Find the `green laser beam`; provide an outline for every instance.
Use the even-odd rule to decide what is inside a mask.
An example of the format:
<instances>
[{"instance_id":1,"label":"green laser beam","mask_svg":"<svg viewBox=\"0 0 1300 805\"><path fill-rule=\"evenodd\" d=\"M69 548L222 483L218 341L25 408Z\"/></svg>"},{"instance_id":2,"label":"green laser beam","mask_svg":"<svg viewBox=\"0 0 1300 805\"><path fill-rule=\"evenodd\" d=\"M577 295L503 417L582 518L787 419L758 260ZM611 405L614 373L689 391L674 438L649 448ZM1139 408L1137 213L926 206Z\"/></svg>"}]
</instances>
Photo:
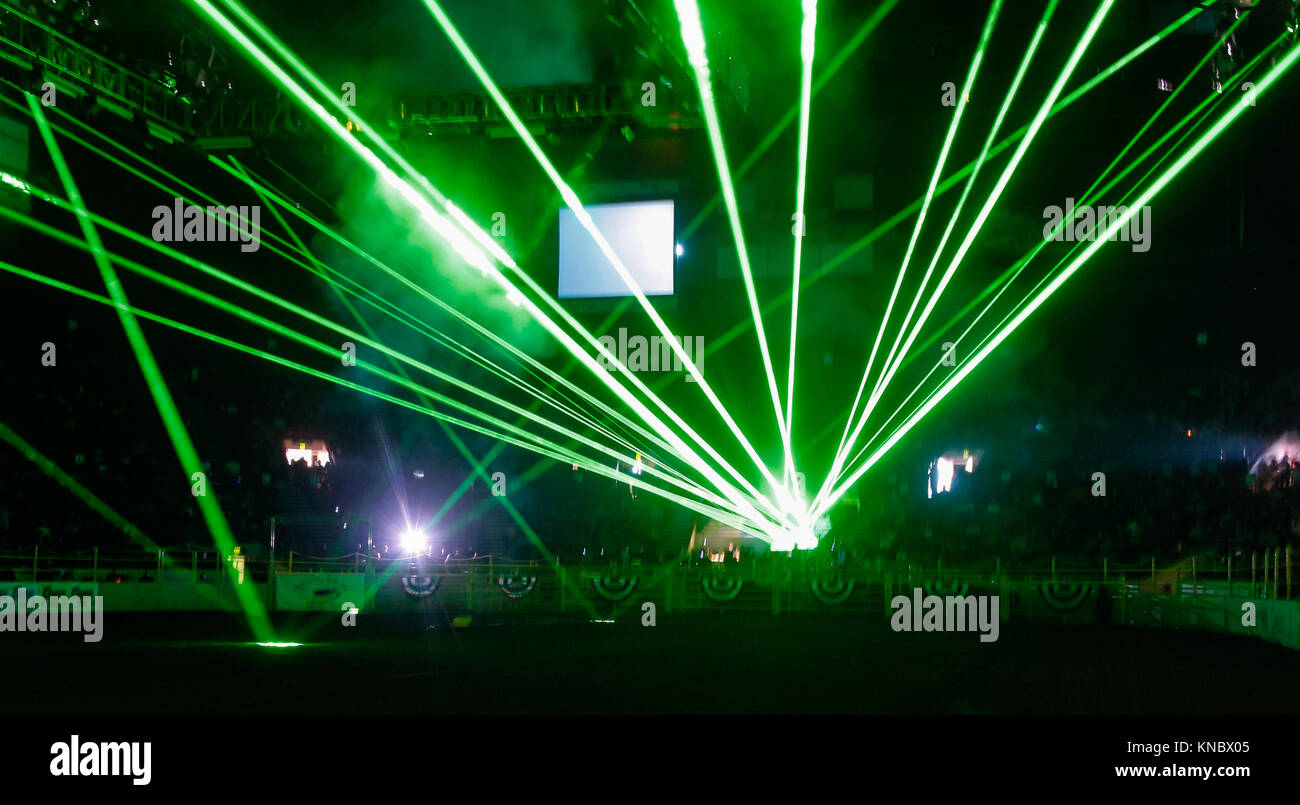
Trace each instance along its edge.
<instances>
[{"instance_id":1,"label":"green laser beam","mask_svg":"<svg viewBox=\"0 0 1300 805\"><path fill-rule=\"evenodd\" d=\"M431 339L510 384L612 440L635 452L635 447L615 436L585 415L549 397L543 392L474 350L445 335L428 333ZM267 196L254 188L255 192L281 225L290 234L296 248L311 264L309 271L328 281L331 289L344 304L352 308L346 297L347 290L338 283L329 282L325 275L325 265L302 242ZM243 174L243 166L232 158L232 163ZM378 340L367 325L367 335L374 340ZM248 178L245 172L242 178Z\"/></svg>"},{"instance_id":2,"label":"green laser beam","mask_svg":"<svg viewBox=\"0 0 1300 805\"><path fill-rule=\"evenodd\" d=\"M447 221L427 204L414 189L351 137L343 134L342 127L299 87L205 0L191 0L242 47L273 77L304 103L327 128L351 148L423 215L441 236L452 238ZM743 510L753 507L705 464L616 380L587 354L525 295L520 295L524 308L591 371L653 427L664 432L680 453L684 450L689 454L684 457L704 474ZM544 301L607 360L621 370L626 371L619 361L541 290L484 232L443 198L441 203L458 223L493 251L518 278ZM767 509L774 512L775 508L717 454L715 450L634 376L629 375L628 380L739 481ZM320 91L324 86L238 4L227 1L225 5L236 9L237 13L299 70ZM363 124L360 130L414 178L425 191L432 194L437 192L422 175L417 174L381 139L368 135L369 127ZM502 273L488 274L516 295L518 290ZM473 265L482 256L469 246L471 253L463 255ZM331 103L342 109L338 100L329 95ZM464 251L463 237L457 250Z\"/></svg>"},{"instance_id":3,"label":"green laser beam","mask_svg":"<svg viewBox=\"0 0 1300 805\"><path fill-rule=\"evenodd\" d=\"M812 96L816 97L820 92L856 52L901 0L884 0L831 59L827 66L812 85ZM800 102L790 106L778 121L764 136L733 174L733 180L740 180L749 172L796 120L801 110ZM714 194L684 228L681 236L683 240L688 240L712 213L721 201L721 192Z\"/></svg>"},{"instance_id":4,"label":"green laser beam","mask_svg":"<svg viewBox=\"0 0 1300 805\"><path fill-rule=\"evenodd\" d=\"M129 302L94 226L59 146L36 97L27 93L28 105L78 222L119 318L181 465L190 483L206 477L198 455L137 320L129 309ZM205 487L203 493L193 495L222 556L233 557L236 541L215 498ZM274 635L263 604L252 587L241 585L233 572L229 577L236 596L254 634L260 640L272 639Z\"/></svg>"},{"instance_id":5,"label":"green laser beam","mask_svg":"<svg viewBox=\"0 0 1300 805\"><path fill-rule=\"evenodd\" d=\"M459 310L413 282L319 221L295 207L282 195L263 181L254 180L254 174L245 166L241 166L245 172L241 173L213 156L213 163L245 182L257 193L266 195L277 201L284 210L298 217L389 276L397 279L413 291L436 305L442 310L504 350L534 371L547 376L559 383L645 439L671 454L677 455L670 445L651 431L629 419L513 345ZM380 300L384 307L403 317L404 323L418 331L425 329L425 324L386 300ZM363 286L349 278L348 283L355 284L370 297L376 296ZM339 273L322 264L324 268L332 273ZM367 302L373 306L375 302L368 298Z\"/></svg>"},{"instance_id":6,"label":"green laser beam","mask_svg":"<svg viewBox=\"0 0 1300 805\"><path fill-rule=\"evenodd\" d=\"M1008 337L1076 272L1145 206L1231 125L1247 109L1293 67L1300 54L1300 46L1293 46L1284 58L1271 68L1256 84L1253 97L1244 95L1145 191L1123 215L1115 217L1103 232L1022 310L960 369L878 449L834 490L817 512L824 512L919 421L943 399L1000 344Z\"/></svg>"},{"instance_id":7,"label":"green laser beam","mask_svg":"<svg viewBox=\"0 0 1300 805\"><path fill-rule=\"evenodd\" d=\"M790 435L785 422L768 342L758 301L747 248L713 93L699 8L696 0L673 0L680 24L683 43L694 71L711 147L717 170L756 336L784 453L784 464L788 479L795 475ZM784 514L792 514L789 490L777 482L765 465L755 457L767 480L777 492Z\"/></svg>"},{"instance_id":8,"label":"green laser beam","mask_svg":"<svg viewBox=\"0 0 1300 805\"><path fill-rule=\"evenodd\" d=\"M168 568L178 567L171 554L77 480L29 443L5 424L0 421L0 439L7 443L55 482L70 492L86 506L147 551L158 554ZM215 600L215 591L206 586L199 586L200 596L208 600ZM104 302L111 305L112 301L104 296Z\"/></svg>"},{"instance_id":9,"label":"green laser beam","mask_svg":"<svg viewBox=\"0 0 1300 805\"><path fill-rule=\"evenodd\" d=\"M1202 101L1099 191L1096 187L1114 167L1114 163L1108 166L1082 197L1081 206L1090 206L1131 173L1180 130L1191 125L1188 129L1134 184L1121 198L1116 206L1122 206L1155 171L1177 152L1178 147L1198 129L1202 123L1225 100L1223 95L1213 94ZM954 342L959 345L1026 267L1054 239L1045 238L1015 263L962 312L945 326L944 332L959 318L963 316L994 289L998 289L994 298ZM981 341L976 350L983 346L1017 311L1024 307L1038 290L1054 276L1087 241L1078 241L998 323ZM939 360L847 465L852 466L922 387L933 373L943 364ZM1239 70L1224 86L1229 92L1251 74L1257 65L1276 49L1287 36L1283 34ZM1068 217L1053 227L1053 236L1076 218L1079 206ZM923 349L908 355L908 362L923 353ZM1200 66L1199 62L1188 75L1194 75ZM937 339L937 333L930 341Z\"/></svg>"},{"instance_id":10,"label":"green laser beam","mask_svg":"<svg viewBox=\"0 0 1300 805\"><path fill-rule=\"evenodd\" d=\"M433 528L445 513L451 510L455 505L472 486L475 479L475 474L470 474L448 495L439 509L432 517L427 527ZM251 176L267 188L265 191L278 200L280 204L290 209L306 219L308 217L284 200L288 197L279 193L263 178L247 166L240 166L242 170L241 176ZM312 195L327 209L336 214L339 212L328 201L324 199L285 168L269 158L266 160L274 167ZM489 466L506 446L506 442L496 441L485 456L481 459L480 466ZM500 503L507 503L503 496L494 496L486 501L491 504ZM535 464L533 469L549 462L549 459L542 458ZM607 320L605 324L597 328L597 332L603 332L612 320ZM529 410L535 410L539 403L535 400ZM319 228L324 228L320 223L310 220L313 225ZM213 159L225 169L231 170L214 157ZM522 418L514 423L517 426L526 421ZM558 379L564 381L568 379L551 373ZM255 189L260 186L255 182L249 182ZM527 471L523 474L531 480L531 476ZM523 355L524 358L531 360L530 356ZM541 366L545 370L549 371L548 367ZM610 414L619 415L611 410ZM632 423L628 423L634 427L639 427ZM448 434L454 436L454 431ZM506 346L513 347L506 342ZM581 389L574 388L581 393ZM355 315L359 318L360 314Z\"/></svg>"},{"instance_id":11,"label":"green laser beam","mask_svg":"<svg viewBox=\"0 0 1300 805\"><path fill-rule=\"evenodd\" d=\"M1050 113L1052 117L1064 110L1189 21L1205 10L1200 7L1187 12L1087 81L1055 105ZM827 276L845 262L881 238L920 209L923 198L918 198L822 264L817 270L807 275L800 285L805 290ZM712 341L705 349L705 356L714 354L748 330L752 323L746 318ZM972 161L942 182L936 192L941 196L968 176L978 162ZM1028 130L1027 124L999 142L989 153L989 159L995 158L1025 135ZM763 307L764 314L770 313L790 300L789 293L783 293Z\"/></svg>"},{"instance_id":12,"label":"green laser beam","mask_svg":"<svg viewBox=\"0 0 1300 805\"><path fill-rule=\"evenodd\" d=\"M502 506L532 544L556 571L560 583L568 587L591 617L596 617L596 611L577 585L573 583L544 542L513 504L505 500ZM473 474L478 476L489 487L493 481L488 471L477 459L464 442L444 420L436 419L438 426L469 465ZM319 261L279 212L277 207L265 196L259 196L280 222L303 254L315 263ZM351 303L339 287L330 286L352 317L371 339L378 339L377 333L363 315ZM412 379L406 367L390 358L390 364L396 372L408 381ZM442 507L421 530L426 533L434 526L441 515L449 506L445 501ZM418 399L427 409L434 410L434 401L423 393L417 393ZM232 159L236 167L247 176L246 172L238 162Z\"/></svg>"},{"instance_id":13,"label":"green laser beam","mask_svg":"<svg viewBox=\"0 0 1300 805\"><path fill-rule=\"evenodd\" d=\"M127 305L128 310L133 316L158 323L229 348L264 359L277 364L408 409L543 455L554 460L578 465L588 470L617 481L626 481L625 477L614 470L590 459L554 446L531 444L443 412L430 410L418 404L336 376L169 318ZM729 511L722 511L695 500L671 493L644 481L638 481L636 486L687 508L709 516L734 527L746 530L755 528L754 524L738 519ZM108 306L116 306L114 300L55 279L0 261L0 269ZM112 261L121 265L130 263L124 258L114 256Z\"/></svg>"},{"instance_id":14,"label":"green laser beam","mask_svg":"<svg viewBox=\"0 0 1300 805\"><path fill-rule=\"evenodd\" d=\"M801 28L801 74L800 111L797 152L796 204L792 293L786 398L785 429L787 434L792 433L794 401L796 346L798 327L799 289L803 240L805 233L805 203L812 93L812 82L817 16L817 0L802 0L803 22ZM791 461L787 463L787 474L794 465L793 454L791 450ZM790 484L788 473L785 482Z\"/></svg>"},{"instance_id":15,"label":"green laser beam","mask_svg":"<svg viewBox=\"0 0 1300 805\"><path fill-rule=\"evenodd\" d=\"M560 194L565 204L574 214L575 218L593 239L607 261L615 270L664 338L665 342L678 358L738 441L768 480L776 486L765 464L685 350L681 342L672 335L671 329L650 303L631 274L586 210L576 193L564 180L531 133L487 72L436 0L425 0L426 5L462 57Z\"/></svg>"},{"instance_id":16,"label":"green laser beam","mask_svg":"<svg viewBox=\"0 0 1300 805\"><path fill-rule=\"evenodd\" d=\"M1059 113L1157 44L1202 11L1199 7L1184 14L1080 86L1052 108L1052 115ZM841 263L891 229L919 208L921 203L919 199L852 245L801 284L806 288L828 274ZM750 326L745 319L719 338L712 341L705 354L712 354L725 346ZM1013 266L983 292L945 327L945 331L991 293L1017 269ZM972 162L940 186L939 193L945 192L966 176L977 163ZM775 128L745 164L751 167L771 143L775 142L779 132ZM994 155L1004 150L1028 130L1026 126L1001 141L993 150ZM691 222L686 231L690 232L717 203L716 196L709 206ZM628 304L625 299L609 317L602 329L623 312ZM543 464L538 462L523 474L529 480L543 470ZM764 313L770 312L790 297L784 296L764 306ZM792 108L782 120L781 131L793 121L797 108ZM906 357L909 362L915 357L914 353ZM888 7L882 5L881 12L887 11ZM662 387L664 381L660 381L655 387ZM860 34L865 37L865 25ZM816 441L825 437L825 431ZM474 513L482 510L482 504ZM842 50L840 56L846 55Z\"/></svg>"},{"instance_id":17,"label":"green laser beam","mask_svg":"<svg viewBox=\"0 0 1300 805\"><path fill-rule=\"evenodd\" d=\"M900 358L907 353L974 241L1036 136L1050 115L1050 111L1076 67L1099 30L1115 0L1104 0L1099 5L1082 37L1075 47L1045 100L1030 124L1029 129L1006 166L930 297L897 354ZM844 450L849 452L886 388L897 371L900 361L887 359L886 366L873 391ZM824 483L818 497L829 487ZM891 359L896 351L891 348Z\"/></svg>"},{"instance_id":18,"label":"green laser beam","mask_svg":"<svg viewBox=\"0 0 1300 805\"><path fill-rule=\"evenodd\" d=\"M1035 55L1057 6L1057 0L1053 0L1047 6L1000 107L997 115L960 197L903 321L900 331L906 329L926 286L949 239L978 177L981 168L988 160L988 153L1017 95L1021 84ZM851 425L872 366L870 358L834 456L828 479L838 478L849 448L844 447L849 438ZM888 310L877 337L877 348L888 318ZM898 345L897 338L885 362L887 367ZM825 482L814 503L820 502L820 494L826 487ZM964 89L961 98L969 97ZM936 180L942 168L935 175Z\"/></svg>"},{"instance_id":19,"label":"green laser beam","mask_svg":"<svg viewBox=\"0 0 1300 805\"><path fill-rule=\"evenodd\" d=\"M1064 110L1202 12L1201 7L1185 13L1081 85L1052 108L1053 116ZM846 249L801 283L805 289L823 278L845 261L889 231L919 209L922 202L918 199ZM741 174L755 163L785 129L794 121L797 107L791 107L777 129L773 129L741 168ZM710 355L723 348L748 328L749 320L742 320L719 338L711 341L704 354ZM858 42L865 38L895 3L889 2L880 7L878 14L858 31ZM957 173L946 179L939 189L941 195L968 175L977 163L972 161ZM1021 138L1028 129L1026 125L1000 142L992 149L989 160ZM717 196L684 230L689 234L717 204ZM602 330L625 311L630 302L623 300L602 325ZM545 470L544 462L537 462L521 477L529 481ZM949 324L954 323L996 288L996 282ZM783 295L764 306L764 314L769 313L790 298ZM492 504L488 502L477 507L474 513L457 522L462 523ZM828 69L814 88L815 93L829 77L832 70ZM840 63L849 56L847 47L836 56ZM1002 281L1014 271L1014 267L1003 274ZM667 382L660 380L654 387L660 388Z\"/></svg>"},{"instance_id":20,"label":"green laser beam","mask_svg":"<svg viewBox=\"0 0 1300 805\"><path fill-rule=\"evenodd\" d=\"M525 310L654 429L661 430L683 457L730 499L744 515L762 521L750 500L742 497L671 430L599 364L525 294L519 291L502 272L495 272L482 253L453 225L452 221L479 242L598 352L606 361L625 371L620 362L544 292L476 225L443 198L441 203L451 220L438 213L419 193L355 138L345 134L340 124L268 57L207 0L189 0L196 7L322 123L414 207L435 232L452 246L467 262L494 279L502 288L518 294ZM752 494L751 499L774 514L778 509L742 477L693 429L633 375L626 376L630 382ZM235 10L242 20L268 41L321 92L325 87L235 1L225 0L224 5ZM382 139L372 136L369 126L362 124L360 131L413 177L425 193L436 193L427 179L417 174ZM338 99L326 95L336 108L343 109Z\"/></svg>"},{"instance_id":21,"label":"green laser beam","mask_svg":"<svg viewBox=\"0 0 1300 805\"><path fill-rule=\"evenodd\" d=\"M902 364L903 369L909 365L918 357L923 354L936 342L950 331L953 327L991 294L996 291L997 295L991 305L1000 297L1007 284L1014 281L1041 250L1046 246L1046 242L1040 242L1032 251L1009 267L933 334L929 337L918 347L907 355ZM1149 127L1153 120L1149 120L1134 137L1121 153L1121 157L1117 157L1100 175L1090 188L1082 194L1082 206L1090 206L1116 184L1124 178L1170 137L1172 133L1182 128L1193 115L1204 109L1211 99L1207 98L1149 149L1102 190L1094 193L1098 184L1103 180L1120 160L1123 154L1129 150ZM1277 39L1264 51L1249 62L1234 76L1228 82L1227 87L1233 87L1252 71L1265 55L1272 52L1281 42L1285 38L1285 34ZM1188 73L1186 78L1172 94L1174 98L1188 85L1198 69L1204 64L1203 59ZM812 444L817 444L827 436L832 425L828 425L813 440ZM867 450L865 445L848 464L855 462L859 456ZM1218 49L1218 42L1207 52L1210 56ZM977 316L976 321L983 317L989 308L987 307ZM1059 231L1067 223L1063 222L1055 228ZM1157 111L1156 116L1165 108L1163 104L1161 109ZM868 442L869 445L875 439L874 435ZM1050 274L1038 283L1045 282ZM927 380L933 370L925 376ZM1056 268L1066 263L1062 261ZM1070 221L1075 217L1071 214ZM909 393L908 400L913 395ZM1199 126L1199 121L1194 127ZM956 343L960 343L961 337Z\"/></svg>"},{"instance_id":22,"label":"green laser beam","mask_svg":"<svg viewBox=\"0 0 1300 805\"><path fill-rule=\"evenodd\" d=\"M449 341L457 351L467 349L454 340L447 337L406 313L399 307L379 297L363 285L322 264L317 265L355 287L344 289L353 295L364 294L367 303L380 309L391 317L411 327L436 342ZM195 203L191 197L164 184L122 162L109 154L58 126L51 124L54 130L85 148L171 195L178 197L189 203ZM228 209L212 197L184 182L123 145L56 109L60 114L100 137L128 155L190 191L195 196L208 201L210 206ZM424 292L425 296L438 304L440 308L512 351L516 355L531 361L537 367L546 368L482 326L460 313L456 308ZM635 428L651 441L668 450L667 444L660 440L652 433L632 423L624 417L588 395L589 401L602 406L615 417ZM297 260L272 244L263 244L273 251L293 263L311 272L311 267ZM208 217L216 217L216 213L207 207L197 205ZM26 108L0 96L0 100L26 112ZM214 161L238 177L238 174L213 157ZM310 221L324 231L330 231L314 220ZM321 278L335 285L340 284L326 276ZM255 192L261 192L256 183L250 183ZM288 242L272 233L273 237L287 245ZM584 394L581 389L569 384L577 393ZM243 214L237 214L237 219L244 220ZM298 213L306 219L306 213ZM391 274L396 273L384 267ZM290 208L295 212L300 212L295 208Z\"/></svg>"},{"instance_id":23,"label":"green laser beam","mask_svg":"<svg viewBox=\"0 0 1300 805\"><path fill-rule=\"evenodd\" d=\"M16 450L58 484L66 489L89 508L132 540L151 552L160 551L161 547L136 526L117 512L82 484L74 477L44 455L5 424L0 421L0 438Z\"/></svg>"},{"instance_id":24,"label":"green laser beam","mask_svg":"<svg viewBox=\"0 0 1300 805\"><path fill-rule=\"evenodd\" d=\"M1001 0L995 0L990 6L986 21L966 75L934 169L885 310L869 355L868 361L845 423L844 432L836 451L829 475L835 475L839 470L851 428L896 303L909 265L961 123L967 104L962 100L968 98L975 85L985 53L991 40L1002 6ZM929 276L928 272L916 293L917 300L922 295ZM914 310L917 302L913 301L908 318ZM1009 103L1010 97L1004 100L1003 110ZM893 355L892 350L886 363ZM816 504L819 495L813 499ZM903 328L907 326L905 318Z\"/></svg>"},{"instance_id":25,"label":"green laser beam","mask_svg":"<svg viewBox=\"0 0 1300 805\"><path fill-rule=\"evenodd\" d=\"M112 156L105 153L91 145L60 128L56 126L55 128L66 135L71 137L82 145L88 148L137 176L155 185L160 187L170 194L184 197L184 194L178 192L174 189L166 186L161 183L121 162ZM176 178L158 168L158 167L121 144L106 137L100 132L79 122L72 118L69 118L74 122L82 126L93 133L109 142L118 148L142 163L149 166L175 180ZM216 201L211 197L206 195L191 186L177 180L179 183L184 185L197 195L201 196L211 202ZM304 218L314 225L332 235L337 239L339 236L326 228L322 227L319 223L312 219L306 217L305 214L302 214ZM235 172L223 164L221 166L234 174ZM373 305L376 303L371 299L366 299L367 302ZM287 208L297 212L296 207L286 207ZM369 255L364 255L372 261L374 257L369 257ZM451 312L456 313L455 308L450 308ZM468 323L478 326L472 320ZM255 191L257 190L256 183L253 183ZM509 347L508 341L504 344ZM503 441L498 444L505 444ZM187 197L186 201L191 201ZM577 390L581 393L581 388ZM8 99L2 99L8 102ZM243 175L237 173L234 175ZM489 332L488 335L494 335ZM347 245L352 246L349 242ZM351 248L355 249L355 245ZM361 286L363 290L365 286Z\"/></svg>"},{"instance_id":26,"label":"green laser beam","mask_svg":"<svg viewBox=\"0 0 1300 805\"><path fill-rule=\"evenodd\" d=\"M339 351L330 346L270 320L118 255L107 255L112 261L151 280L304 345L336 359ZM529 449L532 441L544 441L538 436L516 428L497 418L421 386L410 383L363 360L358 360L356 365L389 381L417 392L423 391L444 404L509 431L530 442L519 443ZM134 233L101 216L87 212L87 216L97 225L117 233L218 278L239 282L220 271L149 239L142 239ZM76 248L89 249L87 244L20 213L0 207L0 216L13 219ZM566 436L623 462L631 463L633 459L534 415L534 419ZM643 471L694 493L697 489L664 475L650 466ZM432 368L386 348L380 351L387 355L424 370ZM295 306L259 289L254 289L254 294L298 312ZM316 323L337 330L340 326L311 315ZM63 209L70 209L70 203L47 197L49 202ZM461 384L487 398L496 397L466 384ZM522 411L508 402L504 406L509 410ZM351 337L358 339L362 338L354 333Z\"/></svg>"}]
</instances>

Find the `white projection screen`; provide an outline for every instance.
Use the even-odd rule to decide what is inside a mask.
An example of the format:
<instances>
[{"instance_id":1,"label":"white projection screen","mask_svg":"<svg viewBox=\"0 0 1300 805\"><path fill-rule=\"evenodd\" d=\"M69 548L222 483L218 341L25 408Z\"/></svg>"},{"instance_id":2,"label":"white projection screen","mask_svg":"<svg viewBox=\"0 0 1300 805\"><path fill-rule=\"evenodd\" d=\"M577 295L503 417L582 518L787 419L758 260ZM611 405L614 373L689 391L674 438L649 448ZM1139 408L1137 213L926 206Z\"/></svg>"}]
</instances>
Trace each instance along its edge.
<instances>
[{"instance_id":1,"label":"white projection screen","mask_svg":"<svg viewBox=\"0 0 1300 805\"><path fill-rule=\"evenodd\" d=\"M674 203L671 199L585 206L588 213L645 295L671 295L674 290ZM593 238L580 224L571 210L564 208L559 211L559 250L558 295L560 299L623 297L633 295L622 278L606 258Z\"/></svg>"}]
</instances>

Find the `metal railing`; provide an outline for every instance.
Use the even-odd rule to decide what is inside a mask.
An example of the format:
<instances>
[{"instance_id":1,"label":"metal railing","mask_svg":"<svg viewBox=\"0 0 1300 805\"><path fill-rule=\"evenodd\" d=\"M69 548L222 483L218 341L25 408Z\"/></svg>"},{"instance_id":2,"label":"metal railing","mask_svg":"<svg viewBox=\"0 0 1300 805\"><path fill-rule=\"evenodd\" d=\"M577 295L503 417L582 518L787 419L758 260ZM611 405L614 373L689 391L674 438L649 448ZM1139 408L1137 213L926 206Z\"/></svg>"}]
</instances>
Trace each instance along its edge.
<instances>
[{"instance_id":1,"label":"metal railing","mask_svg":"<svg viewBox=\"0 0 1300 805\"><path fill-rule=\"evenodd\" d=\"M891 618L898 596L997 596L1002 623L1195 629L1250 635L1300 649L1300 636L1294 629L1291 548L1259 551L1242 567L1201 557L1165 567L1150 562L1128 565L1049 562L1010 568L997 561L955 568L936 562L832 565L824 555L777 555L740 563L636 562L573 564L481 557L435 561L433 557L350 554L326 558L295 553L273 561L185 548L140 552L48 552L36 548L0 553L0 585L95 583L121 607L138 612L193 608L197 596L205 608L239 611L230 582L253 584L270 610L332 612L355 605L370 614L421 614L464 626L588 619L609 622L641 618L647 603L663 614L782 615L793 613ZM1248 604L1261 609L1259 628L1242 617Z\"/></svg>"},{"instance_id":2,"label":"metal railing","mask_svg":"<svg viewBox=\"0 0 1300 805\"><path fill-rule=\"evenodd\" d=\"M192 108L178 93L103 56L5 2L0 2L0 57L28 70L41 66L48 77L66 85L64 89L80 93L93 92L134 112L138 112L180 133L191 133Z\"/></svg>"},{"instance_id":3,"label":"metal railing","mask_svg":"<svg viewBox=\"0 0 1300 805\"><path fill-rule=\"evenodd\" d=\"M1293 547L1258 550L1238 562L1197 555L1163 567L1155 559L1121 566L1106 559L1094 563L1059 562L1055 559L1021 566L1004 565L1000 559L955 567L941 562L883 562L832 564L823 555L771 556L723 564L686 562L644 563L640 560L562 564L488 556L461 558L353 553L324 557L290 551L271 560L239 554L224 557L214 550L163 548L156 551L53 551L34 546L0 552L0 580L61 580L129 582L159 580L165 575L187 573L196 580L219 579L237 563L252 580L264 581L276 574L403 573L415 567L420 575L433 577L475 575L487 578L524 574L552 577L562 573L581 578L653 576L671 572L692 577L734 579L771 586L781 577L797 583L823 578L877 585L888 579L899 585L966 584L985 586L1002 581L1052 584L1131 585L1145 594L1246 595L1287 601L1300 592L1293 585Z\"/></svg>"}]
</instances>

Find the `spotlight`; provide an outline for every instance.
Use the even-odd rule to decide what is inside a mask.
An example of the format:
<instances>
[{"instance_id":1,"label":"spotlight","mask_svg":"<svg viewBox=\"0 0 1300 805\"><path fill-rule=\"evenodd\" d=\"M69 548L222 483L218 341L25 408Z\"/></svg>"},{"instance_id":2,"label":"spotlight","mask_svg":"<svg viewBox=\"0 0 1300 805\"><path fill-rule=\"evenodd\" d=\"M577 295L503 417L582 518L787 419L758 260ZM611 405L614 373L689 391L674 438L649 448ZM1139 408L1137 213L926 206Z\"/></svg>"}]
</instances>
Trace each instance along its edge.
<instances>
[{"instance_id":1,"label":"spotlight","mask_svg":"<svg viewBox=\"0 0 1300 805\"><path fill-rule=\"evenodd\" d=\"M400 536L400 546L404 554L414 554L421 553L427 550L429 541L427 534L415 528L408 527Z\"/></svg>"},{"instance_id":2,"label":"spotlight","mask_svg":"<svg viewBox=\"0 0 1300 805\"><path fill-rule=\"evenodd\" d=\"M812 526L802 526L794 531L795 548L799 550L811 550L817 547L819 541Z\"/></svg>"},{"instance_id":3,"label":"spotlight","mask_svg":"<svg viewBox=\"0 0 1300 805\"><path fill-rule=\"evenodd\" d=\"M812 526L798 526L787 528L772 535L771 550L779 552L785 552L795 550L810 550L816 548L819 541Z\"/></svg>"}]
</instances>

